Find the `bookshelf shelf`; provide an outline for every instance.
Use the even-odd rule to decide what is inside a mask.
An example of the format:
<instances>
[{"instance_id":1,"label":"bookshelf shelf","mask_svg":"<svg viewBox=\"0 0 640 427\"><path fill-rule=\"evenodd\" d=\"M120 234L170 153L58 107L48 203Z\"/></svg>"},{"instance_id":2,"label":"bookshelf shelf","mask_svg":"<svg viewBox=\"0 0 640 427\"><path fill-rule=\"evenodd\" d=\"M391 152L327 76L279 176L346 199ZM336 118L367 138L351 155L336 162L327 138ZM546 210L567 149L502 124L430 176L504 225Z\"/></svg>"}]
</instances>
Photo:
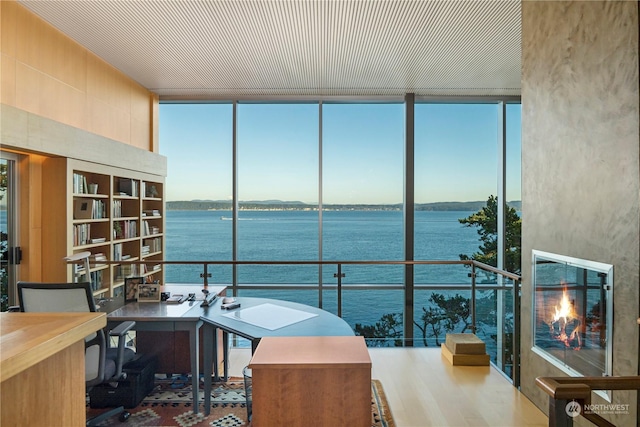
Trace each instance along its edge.
<instances>
[{"instance_id":1,"label":"bookshelf shelf","mask_svg":"<svg viewBox=\"0 0 640 427\"><path fill-rule=\"evenodd\" d=\"M110 297L122 292L125 277L146 277L152 275L163 284L164 280L164 269L145 271L144 265L131 262L154 256L161 261L165 249L162 232L165 226L165 221L162 215L165 209L163 176L67 158L49 158L44 161L43 169L44 179L43 193L51 200L49 213L55 220L47 222L47 227L43 231L43 249L47 256L43 263L43 275L51 281L74 281L74 267L63 260L67 256L84 251L92 252L89 271L94 294ZM100 261L120 261L122 256L128 256L125 264L101 264ZM151 231L160 231L151 235L141 236L143 224ZM148 253L151 242L153 253Z\"/></svg>"},{"instance_id":2,"label":"bookshelf shelf","mask_svg":"<svg viewBox=\"0 0 640 427\"><path fill-rule=\"evenodd\" d=\"M107 199L110 197L109 196L105 194L79 193L73 193L72 195L73 197L91 199Z\"/></svg>"},{"instance_id":3,"label":"bookshelf shelf","mask_svg":"<svg viewBox=\"0 0 640 427\"><path fill-rule=\"evenodd\" d=\"M160 255L163 253L160 251L156 252L155 252L144 255L140 258L146 259L147 258L153 257L159 255Z\"/></svg>"},{"instance_id":4,"label":"bookshelf shelf","mask_svg":"<svg viewBox=\"0 0 640 427\"><path fill-rule=\"evenodd\" d=\"M136 241L140 239L140 237L130 237L132 238L119 239L115 239L114 238L113 243L124 243Z\"/></svg>"},{"instance_id":5,"label":"bookshelf shelf","mask_svg":"<svg viewBox=\"0 0 640 427\"><path fill-rule=\"evenodd\" d=\"M78 245L74 246L74 251L78 252L88 250L94 249L102 247L108 246L108 243L104 242L102 243L93 243L82 245Z\"/></svg>"},{"instance_id":6,"label":"bookshelf shelf","mask_svg":"<svg viewBox=\"0 0 640 427\"><path fill-rule=\"evenodd\" d=\"M91 223L97 223L104 222L108 223L110 219L108 218L101 218L97 219L73 219L72 223L74 224Z\"/></svg>"}]
</instances>

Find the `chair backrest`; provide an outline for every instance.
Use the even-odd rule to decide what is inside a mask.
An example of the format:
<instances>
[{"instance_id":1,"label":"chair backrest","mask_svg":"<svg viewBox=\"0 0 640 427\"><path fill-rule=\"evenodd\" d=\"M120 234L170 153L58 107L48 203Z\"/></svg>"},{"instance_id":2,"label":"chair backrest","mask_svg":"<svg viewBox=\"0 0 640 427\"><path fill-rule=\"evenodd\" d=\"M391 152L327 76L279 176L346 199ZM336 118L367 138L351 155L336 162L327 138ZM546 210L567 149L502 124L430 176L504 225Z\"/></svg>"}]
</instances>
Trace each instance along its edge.
<instances>
[{"instance_id":1,"label":"chair backrest","mask_svg":"<svg viewBox=\"0 0 640 427\"><path fill-rule=\"evenodd\" d=\"M95 312L96 310L91 288L88 282L78 283L50 283L18 282L18 294L20 310L26 312Z\"/></svg>"},{"instance_id":2,"label":"chair backrest","mask_svg":"<svg viewBox=\"0 0 640 427\"><path fill-rule=\"evenodd\" d=\"M77 283L52 283L18 282L17 286L20 311L27 312L96 312L96 307L89 282ZM85 338L85 381L89 387L104 382L106 346L104 331L100 330Z\"/></svg>"}]
</instances>

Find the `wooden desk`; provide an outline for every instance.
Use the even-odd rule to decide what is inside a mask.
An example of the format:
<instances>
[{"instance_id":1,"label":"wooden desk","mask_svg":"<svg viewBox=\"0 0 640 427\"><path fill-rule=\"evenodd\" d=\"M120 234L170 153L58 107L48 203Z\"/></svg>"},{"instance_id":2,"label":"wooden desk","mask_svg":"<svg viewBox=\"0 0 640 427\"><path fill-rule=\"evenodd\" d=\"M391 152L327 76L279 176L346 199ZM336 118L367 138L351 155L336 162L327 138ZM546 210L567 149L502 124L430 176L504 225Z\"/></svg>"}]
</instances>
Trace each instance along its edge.
<instances>
[{"instance_id":1,"label":"wooden desk","mask_svg":"<svg viewBox=\"0 0 640 427\"><path fill-rule=\"evenodd\" d=\"M366 427L371 426L371 360L363 337L354 336L320 337L264 337L258 345L249 365L252 370L253 400L252 427L276 426L298 426L333 427L337 426Z\"/></svg>"},{"instance_id":2,"label":"wooden desk","mask_svg":"<svg viewBox=\"0 0 640 427\"><path fill-rule=\"evenodd\" d=\"M0 394L1 410L0 423L3 427L16 426L84 426L86 422L84 355L84 337L106 326L106 315L102 313L0 313Z\"/></svg>"}]
</instances>

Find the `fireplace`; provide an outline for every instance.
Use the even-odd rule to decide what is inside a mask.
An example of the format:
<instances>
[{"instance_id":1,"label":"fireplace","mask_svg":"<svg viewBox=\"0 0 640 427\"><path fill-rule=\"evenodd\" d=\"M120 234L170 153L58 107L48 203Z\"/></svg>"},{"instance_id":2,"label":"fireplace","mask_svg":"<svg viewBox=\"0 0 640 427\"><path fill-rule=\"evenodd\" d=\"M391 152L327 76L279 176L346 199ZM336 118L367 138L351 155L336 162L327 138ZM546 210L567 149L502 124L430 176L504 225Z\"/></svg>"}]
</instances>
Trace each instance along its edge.
<instances>
[{"instance_id":1,"label":"fireplace","mask_svg":"<svg viewBox=\"0 0 640 427\"><path fill-rule=\"evenodd\" d=\"M571 376L608 376L612 374L613 265L611 265L533 250L533 330L534 344L533 351Z\"/></svg>"}]
</instances>

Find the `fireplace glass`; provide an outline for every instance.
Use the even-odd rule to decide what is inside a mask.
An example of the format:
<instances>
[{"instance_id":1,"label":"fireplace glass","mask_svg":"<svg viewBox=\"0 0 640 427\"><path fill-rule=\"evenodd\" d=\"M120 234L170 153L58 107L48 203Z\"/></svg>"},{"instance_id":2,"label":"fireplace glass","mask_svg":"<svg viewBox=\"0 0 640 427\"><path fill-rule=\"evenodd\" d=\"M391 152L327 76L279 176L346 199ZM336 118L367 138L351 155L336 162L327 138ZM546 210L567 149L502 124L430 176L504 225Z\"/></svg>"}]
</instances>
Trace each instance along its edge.
<instances>
[{"instance_id":1,"label":"fireplace glass","mask_svg":"<svg viewBox=\"0 0 640 427\"><path fill-rule=\"evenodd\" d=\"M574 258L533 250L533 299L534 351L571 376L596 376L611 375L612 340L613 266L597 262Z\"/></svg>"}]
</instances>

